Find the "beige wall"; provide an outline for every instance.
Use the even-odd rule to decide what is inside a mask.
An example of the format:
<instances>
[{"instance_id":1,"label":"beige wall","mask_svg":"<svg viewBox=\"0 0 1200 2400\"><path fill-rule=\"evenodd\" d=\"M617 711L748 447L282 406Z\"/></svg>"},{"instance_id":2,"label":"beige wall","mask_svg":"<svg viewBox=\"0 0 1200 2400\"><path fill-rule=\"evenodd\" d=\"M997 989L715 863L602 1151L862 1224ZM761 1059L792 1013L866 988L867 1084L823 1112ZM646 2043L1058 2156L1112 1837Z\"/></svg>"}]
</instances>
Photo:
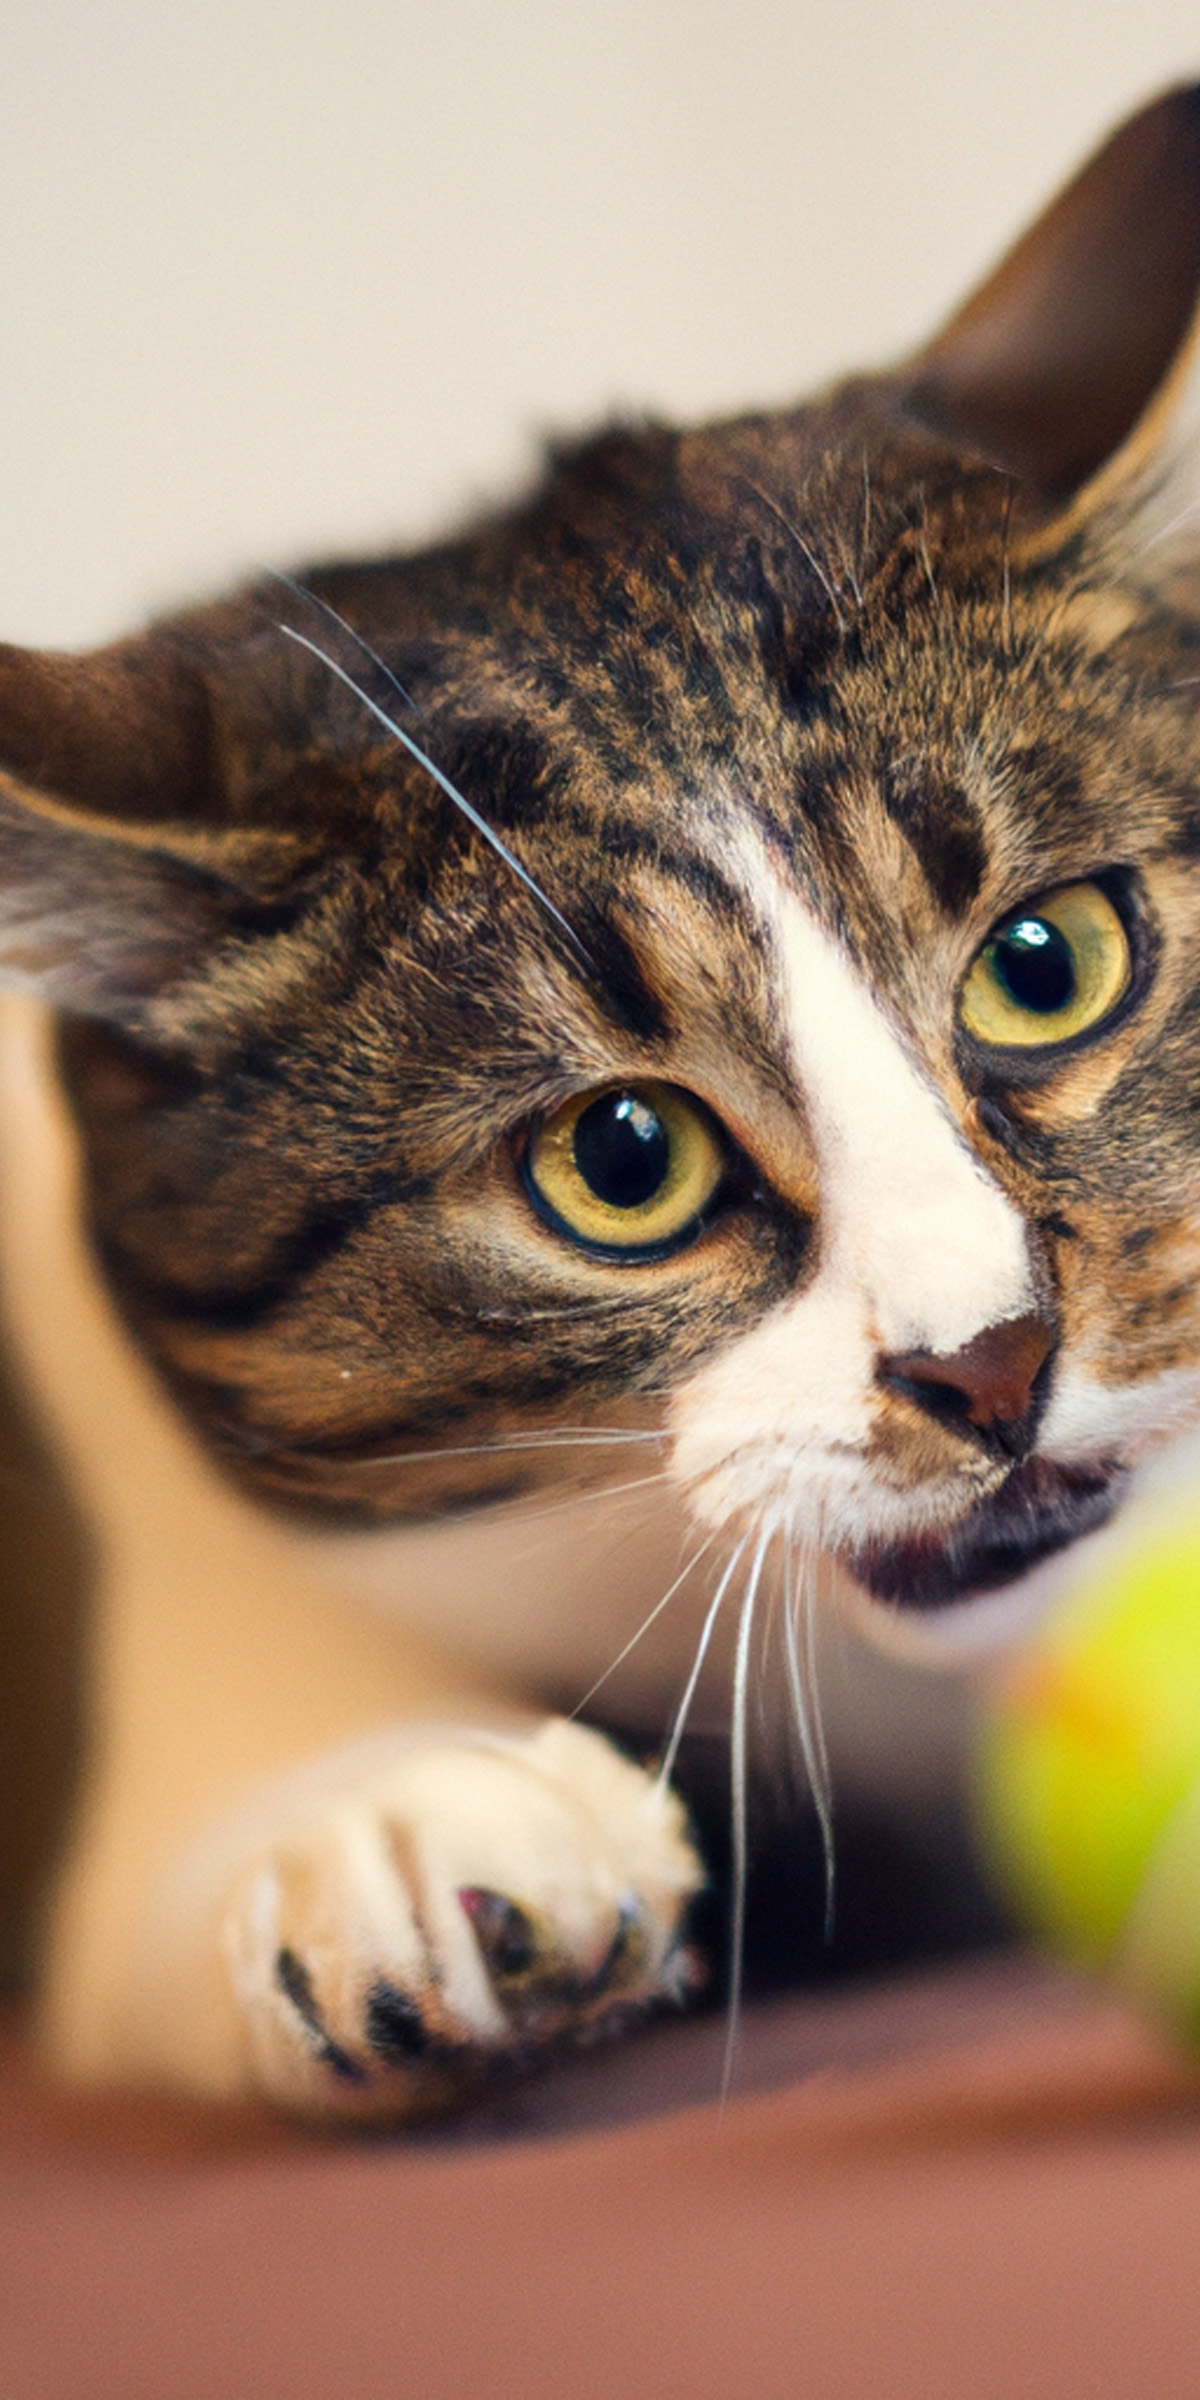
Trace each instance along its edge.
<instances>
[{"instance_id":1,"label":"beige wall","mask_svg":"<svg viewBox=\"0 0 1200 2400\"><path fill-rule=\"evenodd\" d=\"M576 426L617 403L694 413L795 392L815 378L901 347L935 319L1106 124L1162 81L1200 68L1197 0L638 0L183 0L5 0L0 16L0 633L57 644L89 640L256 564L405 539L519 473L539 429Z\"/></svg>"}]
</instances>

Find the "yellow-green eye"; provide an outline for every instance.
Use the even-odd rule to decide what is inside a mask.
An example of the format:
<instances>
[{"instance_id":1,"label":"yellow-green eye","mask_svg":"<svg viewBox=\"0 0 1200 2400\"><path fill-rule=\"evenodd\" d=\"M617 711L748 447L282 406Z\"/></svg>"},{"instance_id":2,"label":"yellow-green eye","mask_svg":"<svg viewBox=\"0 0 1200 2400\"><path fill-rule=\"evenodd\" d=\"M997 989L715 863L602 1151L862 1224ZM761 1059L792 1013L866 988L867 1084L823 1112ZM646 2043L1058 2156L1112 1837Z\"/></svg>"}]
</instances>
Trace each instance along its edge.
<instances>
[{"instance_id":1,"label":"yellow-green eye","mask_svg":"<svg viewBox=\"0 0 1200 2400\"><path fill-rule=\"evenodd\" d=\"M1128 988L1131 972L1130 944L1118 913L1102 889L1094 882L1081 882L1052 893L1010 916L990 937L970 968L960 1003L961 1020L968 1033L988 1045L1033 1048L1061 1043L1097 1025L1111 1012Z\"/></svg>"},{"instance_id":2,"label":"yellow-green eye","mask_svg":"<svg viewBox=\"0 0 1200 2400\"><path fill-rule=\"evenodd\" d=\"M701 1106L670 1085L647 1081L578 1095L535 1128L526 1154L525 1175L533 1196L558 1227L583 1245L631 1256L668 1249L697 1224L722 1180L726 1164L718 1138Z\"/></svg>"}]
</instances>

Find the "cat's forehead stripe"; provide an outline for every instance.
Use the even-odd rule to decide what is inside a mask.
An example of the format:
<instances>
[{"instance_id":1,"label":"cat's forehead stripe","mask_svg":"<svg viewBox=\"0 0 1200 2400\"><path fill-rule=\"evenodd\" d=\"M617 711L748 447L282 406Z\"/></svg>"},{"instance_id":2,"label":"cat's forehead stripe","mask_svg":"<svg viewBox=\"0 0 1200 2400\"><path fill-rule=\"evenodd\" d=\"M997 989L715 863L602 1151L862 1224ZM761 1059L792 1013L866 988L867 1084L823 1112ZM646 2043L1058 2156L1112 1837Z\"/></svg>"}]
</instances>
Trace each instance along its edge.
<instances>
[{"instance_id":1,"label":"cat's forehead stripe","mask_svg":"<svg viewBox=\"0 0 1200 2400\"><path fill-rule=\"evenodd\" d=\"M884 1348L951 1351L991 1324L1019 1314L1033 1303L1029 1259L1022 1218L970 1148L936 1091L919 1069L852 961L764 853L755 864L746 859L762 921L770 929L782 1040L788 1050L818 1154L826 1263L864 1289Z\"/></svg>"},{"instance_id":2,"label":"cat's forehead stripe","mask_svg":"<svg viewBox=\"0 0 1200 2400\"><path fill-rule=\"evenodd\" d=\"M738 1342L681 1386L672 1409L673 1468L702 1520L717 1525L738 1514L752 1488L767 1505L785 1508L824 1542L858 1538L867 1522L879 1534L962 1504L926 1465L912 1488L901 1455L877 1473L889 1447L877 1371L886 1354L917 1351L951 1355L989 1326L1026 1313L1035 1299L1024 1221L972 1151L940 1097L902 1043L860 971L768 854L741 842L742 871L769 937L779 1046L786 1049L817 1157L816 1272L753 1323Z\"/></svg>"}]
</instances>

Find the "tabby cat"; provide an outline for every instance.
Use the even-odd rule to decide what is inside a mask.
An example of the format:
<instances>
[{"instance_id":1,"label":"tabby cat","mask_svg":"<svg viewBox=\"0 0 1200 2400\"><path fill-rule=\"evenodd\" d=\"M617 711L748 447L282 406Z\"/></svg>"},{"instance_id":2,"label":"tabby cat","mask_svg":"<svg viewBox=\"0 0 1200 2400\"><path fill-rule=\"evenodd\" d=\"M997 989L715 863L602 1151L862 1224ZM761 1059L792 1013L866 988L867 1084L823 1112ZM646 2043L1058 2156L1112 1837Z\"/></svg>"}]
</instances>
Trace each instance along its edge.
<instances>
[{"instance_id":1,"label":"tabby cat","mask_svg":"<svg viewBox=\"0 0 1200 2400\"><path fill-rule=\"evenodd\" d=\"M49 1937L45 2024L63 2066L340 2114L405 2116L461 2094L488 2067L685 1991L694 1971L684 1925L703 1872L670 1773L702 1671L731 1677L738 1792L760 1674L822 1768L806 1694L815 1606L827 1593L878 1625L966 1624L1112 1513L1139 1458L1200 1410L1200 498L1187 378L1200 274L1200 87L1168 94L1121 129L949 326L916 359L791 410L682 433L656 424L613 430L557 458L534 496L423 555L276 579L87 657L0 654L0 951L4 969L2 1271L16 1342L95 1527L100 1557L89 1778ZM584 1716L643 1726L658 1763L637 1765L577 1714Z\"/></svg>"}]
</instances>

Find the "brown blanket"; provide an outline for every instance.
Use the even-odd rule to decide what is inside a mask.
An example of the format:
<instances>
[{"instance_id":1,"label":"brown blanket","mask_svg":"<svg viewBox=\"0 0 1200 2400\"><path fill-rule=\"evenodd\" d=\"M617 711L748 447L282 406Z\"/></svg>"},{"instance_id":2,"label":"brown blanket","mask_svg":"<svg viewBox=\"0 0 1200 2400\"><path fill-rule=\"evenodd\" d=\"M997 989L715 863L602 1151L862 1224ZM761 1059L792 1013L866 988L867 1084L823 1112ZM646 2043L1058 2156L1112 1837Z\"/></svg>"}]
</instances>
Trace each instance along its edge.
<instances>
[{"instance_id":1,"label":"brown blanket","mask_svg":"<svg viewBox=\"0 0 1200 2400\"><path fill-rule=\"evenodd\" d=\"M318 2140L254 2117L56 2094L12 2034L0 2063L0 2394L11 2400L780 2400L1200 2400L1200 2081L1112 2007L1023 1962L992 1961L869 1989L758 2006L742 2028L736 2090L722 2116L716 2102L723 2029L713 2021L663 2026L632 2047L574 2062L541 2084L500 2094L468 2124L404 2139Z\"/></svg>"}]
</instances>

